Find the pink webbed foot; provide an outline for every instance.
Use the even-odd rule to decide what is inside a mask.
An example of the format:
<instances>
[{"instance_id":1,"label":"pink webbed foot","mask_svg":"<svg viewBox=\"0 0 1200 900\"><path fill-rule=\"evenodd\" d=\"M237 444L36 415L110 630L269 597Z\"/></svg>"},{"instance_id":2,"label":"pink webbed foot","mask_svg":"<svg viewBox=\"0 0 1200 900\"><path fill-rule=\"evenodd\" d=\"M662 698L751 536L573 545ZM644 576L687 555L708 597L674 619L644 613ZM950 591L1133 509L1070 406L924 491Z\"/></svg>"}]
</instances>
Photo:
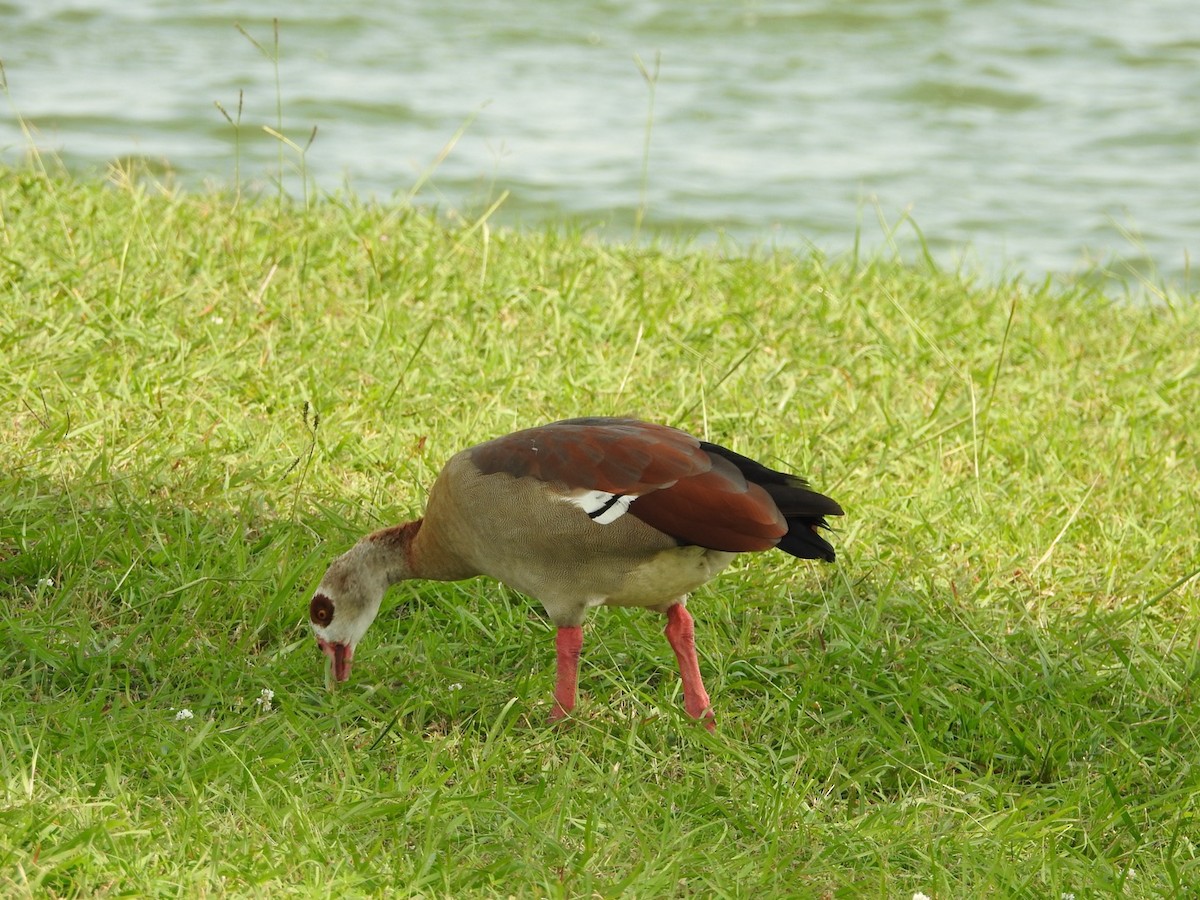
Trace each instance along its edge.
<instances>
[{"instance_id":1,"label":"pink webbed foot","mask_svg":"<svg viewBox=\"0 0 1200 900\"><path fill-rule=\"evenodd\" d=\"M684 695L685 711L695 719L702 720L706 728L711 732L715 731L715 716L711 707L710 699L704 687L699 669L694 636L694 621L682 603L677 603L666 610L668 622L664 631L678 661Z\"/></svg>"},{"instance_id":2,"label":"pink webbed foot","mask_svg":"<svg viewBox=\"0 0 1200 900\"><path fill-rule=\"evenodd\" d=\"M554 703L549 718L551 723L557 723L569 715L576 705L578 667L582 643L582 628L578 626L559 627L556 633L556 684L554 692Z\"/></svg>"}]
</instances>

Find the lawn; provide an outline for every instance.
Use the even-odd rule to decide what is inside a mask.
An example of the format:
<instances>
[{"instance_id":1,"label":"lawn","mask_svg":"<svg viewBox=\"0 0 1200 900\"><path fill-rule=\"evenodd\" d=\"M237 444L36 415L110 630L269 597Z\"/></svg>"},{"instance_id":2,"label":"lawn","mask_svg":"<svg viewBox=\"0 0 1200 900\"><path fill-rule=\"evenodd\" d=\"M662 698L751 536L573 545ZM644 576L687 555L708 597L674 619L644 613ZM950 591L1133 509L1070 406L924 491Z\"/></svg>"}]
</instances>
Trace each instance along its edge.
<instances>
[{"instance_id":1,"label":"lawn","mask_svg":"<svg viewBox=\"0 0 1200 900\"><path fill-rule=\"evenodd\" d=\"M564 228L514 231L345 195L302 203L63 176L28 168L0 172L0 896L854 897L1151 897L1188 895L1200 885L1200 551L1200 305L1194 296L1106 297L1086 278L1060 284L974 280L928 262L711 246L620 244ZM682 427L809 479L844 505L834 565L801 562L776 552L746 556L692 598L702 670L719 718L715 735L687 719L661 617L641 611L597 609L585 630L580 707L568 727L548 728L554 632L536 604L491 581L399 586L358 651L352 681L332 687L306 622L307 601L327 562L368 530L416 516L441 462L466 444L559 417L626 413Z\"/></svg>"}]
</instances>

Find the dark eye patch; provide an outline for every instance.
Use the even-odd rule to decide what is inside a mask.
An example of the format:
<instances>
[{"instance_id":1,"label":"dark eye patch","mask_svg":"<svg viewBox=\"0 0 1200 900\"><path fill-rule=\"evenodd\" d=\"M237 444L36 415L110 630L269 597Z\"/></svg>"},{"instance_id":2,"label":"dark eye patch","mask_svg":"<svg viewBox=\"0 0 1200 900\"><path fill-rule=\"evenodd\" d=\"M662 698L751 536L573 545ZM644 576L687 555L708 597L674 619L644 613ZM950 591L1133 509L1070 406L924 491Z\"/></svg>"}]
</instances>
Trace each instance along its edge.
<instances>
[{"instance_id":1,"label":"dark eye patch","mask_svg":"<svg viewBox=\"0 0 1200 900\"><path fill-rule=\"evenodd\" d=\"M309 611L310 621L315 625L324 627L332 622L334 614L334 604L329 597L321 593L317 593L311 599Z\"/></svg>"}]
</instances>

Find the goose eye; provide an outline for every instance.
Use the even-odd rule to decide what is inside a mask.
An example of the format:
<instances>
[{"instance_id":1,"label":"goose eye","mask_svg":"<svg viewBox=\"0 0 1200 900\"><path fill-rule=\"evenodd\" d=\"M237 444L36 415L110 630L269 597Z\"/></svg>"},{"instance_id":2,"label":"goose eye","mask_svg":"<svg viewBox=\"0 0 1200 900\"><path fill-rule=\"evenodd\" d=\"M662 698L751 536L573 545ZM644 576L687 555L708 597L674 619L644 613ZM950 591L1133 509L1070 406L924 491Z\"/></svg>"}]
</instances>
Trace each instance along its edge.
<instances>
[{"instance_id":1,"label":"goose eye","mask_svg":"<svg viewBox=\"0 0 1200 900\"><path fill-rule=\"evenodd\" d=\"M324 627L330 624L334 615L334 606L332 600L326 595L318 593L311 599L309 613L311 622L315 625Z\"/></svg>"}]
</instances>

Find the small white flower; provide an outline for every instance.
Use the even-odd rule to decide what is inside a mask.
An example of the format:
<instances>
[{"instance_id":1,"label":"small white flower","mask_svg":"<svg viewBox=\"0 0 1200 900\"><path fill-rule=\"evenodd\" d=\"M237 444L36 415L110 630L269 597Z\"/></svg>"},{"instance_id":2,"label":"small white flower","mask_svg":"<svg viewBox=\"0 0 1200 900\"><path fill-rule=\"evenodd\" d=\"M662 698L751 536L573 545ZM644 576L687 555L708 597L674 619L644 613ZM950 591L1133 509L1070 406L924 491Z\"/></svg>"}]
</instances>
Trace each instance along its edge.
<instances>
[{"instance_id":1,"label":"small white flower","mask_svg":"<svg viewBox=\"0 0 1200 900\"><path fill-rule=\"evenodd\" d=\"M189 708L182 708L176 713L175 718L177 721L194 719L194 714Z\"/></svg>"},{"instance_id":2,"label":"small white flower","mask_svg":"<svg viewBox=\"0 0 1200 900\"><path fill-rule=\"evenodd\" d=\"M54 580L48 576L39 579L36 585L38 589L48 589L54 587Z\"/></svg>"},{"instance_id":3,"label":"small white flower","mask_svg":"<svg viewBox=\"0 0 1200 900\"><path fill-rule=\"evenodd\" d=\"M260 705L262 712L269 712L272 708L272 701L274 697L274 691L268 688L263 688L258 698L254 701L256 705Z\"/></svg>"},{"instance_id":4,"label":"small white flower","mask_svg":"<svg viewBox=\"0 0 1200 900\"><path fill-rule=\"evenodd\" d=\"M1063 892L1062 896L1062 900L1075 900L1076 896L1073 892Z\"/></svg>"},{"instance_id":5,"label":"small white flower","mask_svg":"<svg viewBox=\"0 0 1200 900\"><path fill-rule=\"evenodd\" d=\"M929 896L919 890L913 894L912 900L932 900Z\"/></svg>"},{"instance_id":6,"label":"small white flower","mask_svg":"<svg viewBox=\"0 0 1200 900\"><path fill-rule=\"evenodd\" d=\"M453 683L448 686L447 690L452 692L462 690L464 686L462 683Z\"/></svg>"},{"instance_id":7,"label":"small white flower","mask_svg":"<svg viewBox=\"0 0 1200 900\"><path fill-rule=\"evenodd\" d=\"M212 322L217 325L221 325L224 324L224 319L220 316L212 316Z\"/></svg>"}]
</instances>

